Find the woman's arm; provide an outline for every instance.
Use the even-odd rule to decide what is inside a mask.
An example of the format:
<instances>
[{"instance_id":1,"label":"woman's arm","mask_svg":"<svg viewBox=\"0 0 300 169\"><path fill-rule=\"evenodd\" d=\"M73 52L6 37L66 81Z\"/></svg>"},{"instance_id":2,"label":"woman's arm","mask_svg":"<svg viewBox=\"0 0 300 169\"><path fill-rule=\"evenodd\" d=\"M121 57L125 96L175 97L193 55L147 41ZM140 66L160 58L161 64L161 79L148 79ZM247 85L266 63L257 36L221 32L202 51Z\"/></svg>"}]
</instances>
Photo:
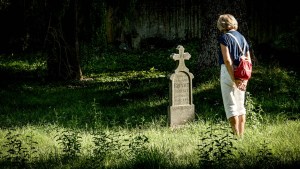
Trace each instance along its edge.
<instances>
[{"instance_id":1,"label":"woman's arm","mask_svg":"<svg viewBox=\"0 0 300 169\"><path fill-rule=\"evenodd\" d=\"M235 81L234 74L233 63L231 58L230 55L228 47L222 44L220 44L221 48L222 55L223 57L224 63L226 66L228 72L233 82Z\"/></svg>"}]
</instances>

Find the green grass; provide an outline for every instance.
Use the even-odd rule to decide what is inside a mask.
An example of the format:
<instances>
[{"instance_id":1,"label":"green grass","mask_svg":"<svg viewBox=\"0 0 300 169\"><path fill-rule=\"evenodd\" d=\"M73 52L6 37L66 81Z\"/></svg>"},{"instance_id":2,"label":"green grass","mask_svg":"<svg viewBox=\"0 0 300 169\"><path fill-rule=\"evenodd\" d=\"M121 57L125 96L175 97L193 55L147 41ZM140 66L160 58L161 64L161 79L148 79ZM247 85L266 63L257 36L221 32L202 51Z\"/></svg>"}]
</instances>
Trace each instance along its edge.
<instances>
[{"instance_id":1,"label":"green grass","mask_svg":"<svg viewBox=\"0 0 300 169\"><path fill-rule=\"evenodd\" d=\"M298 73L276 65L261 64L255 65L253 75L248 87L247 102L247 117L245 138L236 140L232 135L223 109L219 81L219 68L215 67L194 75L193 84L193 96L196 114L196 120L179 128L169 128L167 124L168 90L169 81L167 77L175 68L175 62L169 58L170 54L177 51L167 49L154 51L136 52L120 52L106 53L99 55L93 54L83 60L83 69L85 80L80 82L52 83L45 81L45 64L41 55L29 56L1 56L0 72L2 76L0 96L0 167L5 168L125 168L221 168L291 168L300 166L300 155L299 78ZM192 57L187 63L192 74L196 68L195 60L197 52L192 45L186 47L186 51L191 51Z\"/></svg>"}]
</instances>

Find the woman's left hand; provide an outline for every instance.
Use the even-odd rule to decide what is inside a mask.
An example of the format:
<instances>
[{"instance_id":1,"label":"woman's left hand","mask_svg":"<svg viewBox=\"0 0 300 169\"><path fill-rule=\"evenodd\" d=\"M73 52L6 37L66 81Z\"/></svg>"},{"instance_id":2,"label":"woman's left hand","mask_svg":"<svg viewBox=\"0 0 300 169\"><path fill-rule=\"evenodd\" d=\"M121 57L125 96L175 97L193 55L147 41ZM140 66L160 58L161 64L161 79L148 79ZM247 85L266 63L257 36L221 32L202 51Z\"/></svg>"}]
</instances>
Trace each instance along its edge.
<instances>
[{"instance_id":1,"label":"woman's left hand","mask_svg":"<svg viewBox=\"0 0 300 169\"><path fill-rule=\"evenodd\" d=\"M245 91L247 86L248 81L246 80L244 80L236 79L235 82L236 85L239 90Z\"/></svg>"}]
</instances>

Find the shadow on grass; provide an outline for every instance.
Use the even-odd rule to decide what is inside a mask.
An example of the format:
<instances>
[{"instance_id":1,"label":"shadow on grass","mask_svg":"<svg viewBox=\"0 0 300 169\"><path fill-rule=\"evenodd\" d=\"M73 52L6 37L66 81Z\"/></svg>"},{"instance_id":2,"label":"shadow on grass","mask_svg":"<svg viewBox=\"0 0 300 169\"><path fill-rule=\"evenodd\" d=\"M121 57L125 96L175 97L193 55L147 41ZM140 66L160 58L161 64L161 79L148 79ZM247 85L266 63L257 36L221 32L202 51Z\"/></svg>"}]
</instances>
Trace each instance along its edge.
<instances>
[{"instance_id":1,"label":"shadow on grass","mask_svg":"<svg viewBox=\"0 0 300 169\"><path fill-rule=\"evenodd\" d=\"M132 79L116 82L101 82L94 80L75 82L53 83L46 82L43 77L36 72L32 71L26 72L16 72L12 70L8 70L0 69L0 74L3 75L3 81L0 82L2 89L0 93L0 113L0 127L9 127L24 126L29 124L34 125L53 123L63 126L80 129L91 129L96 128L99 124L110 127L120 127L135 128L138 126L145 126L154 122L158 125L166 126L167 121L168 93L169 82L166 77L158 78ZM283 100L292 96L295 101L299 96L298 86L299 82L291 86L297 90L288 90L288 86L298 79L289 79L290 75L280 71L274 76L271 70L265 77L266 71L254 71L254 76L249 85L248 91L252 93L257 103L262 103L264 109L271 112L275 115L279 114L278 110L285 111L289 111L295 115L298 111L298 107L291 105L282 106ZM201 119L214 120L225 118L219 84L211 88L206 89L194 94L194 102L196 109L197 118ZM170 154L156 154L150 151L145 151L142 157L134 161L128 162L111 168L140 168L146 161L148 164L145 168L200 168L191 164L180 166L166 162L170 158ZM98 168L89 157L84 157L74 160L70 159L62 162L60 158L51 157L48 161L39 161L32 163L23 163L20 161L16 165L24 168L28 167L37 168L67 168L71 166L74 168ZM251 156L244 156L243 159L233 159L240 162L236 168L262 168L270 166L273 168L290 168L299 167L300 161L282 162L277 159L269 159L265 161L261 161ZM0 165L4 167L10 168L12 164L7 161L1 161ZM197 82L194 86L201 85L201 81L196 74ZM204 82L210 80L210 78L201 77ZM272 90L266 89L266 81L268 85ZM286 87L287 90L280 90Z\"/></svg>"},{"instance_id":2,"label":"shadow on grass","mask_svg":"<svg viewBox=\"0 0 300 169\"><path fill-rule=\"evenodd\" d=\"M169 91L169 80L167 77L145 78L142 79L136 78L113 82L101 82L94 79L74 82L47 82L45 77L43 71L34 71L16 70L3 67L0 67L0 74L2 77L0 84L2 89L0 93L0 112L1 110L0 121L1 127L7 127L20 126L30 124L36 124L53 123L74 128L94 128L96 123L107 126L120 126L133 127L159 121L160 125L167 126L167 114ZM267 68L259 67L254 67L253 76L249 83L248 90L253 96L255 102L262 105L263 110L270 114L277 115L283 112L290 114L297 119L296 113L299 108L297 100L299 100L299 80L291 74L276 68ZM211 88L202 90L193 95L193 100L197 117L201 119L216 119L225 118L225 114L223 108L220 88L219 84ZM194 86L198 87L209 80L218 81L219 68L212 69L203 72L199 75L194 73ZM292 102L282 107L282 103L287 101ZM275 75L273 71L277 71Z\"/></svg>"},{"instance_id":3,"label":"shadow on grass","mask_svg":"<svg viewBox=\"0 0 300 169\"><path fill-rule=\"evenodd\" d=\"M109 126L119 126L134 127L160 121L158 125L167 126L167 109L169 105L169 79L166 77L138 79L129 79L124 81L112 82L102 82L90 79L85 81L63 82L58 83L47 82L35 72L27 72L3 71L0 73L5 75L6 80L1 82L2 89L0 104L2 127L20 126L30 124L34 125L37 124L49 123L78 128L95 128L93 125L98 124ZM215 118L215 115L220 113L222 107L219 89L210 89L194 95L194 101L197 117L211 119Z\"/></svg>"}]
</instances>

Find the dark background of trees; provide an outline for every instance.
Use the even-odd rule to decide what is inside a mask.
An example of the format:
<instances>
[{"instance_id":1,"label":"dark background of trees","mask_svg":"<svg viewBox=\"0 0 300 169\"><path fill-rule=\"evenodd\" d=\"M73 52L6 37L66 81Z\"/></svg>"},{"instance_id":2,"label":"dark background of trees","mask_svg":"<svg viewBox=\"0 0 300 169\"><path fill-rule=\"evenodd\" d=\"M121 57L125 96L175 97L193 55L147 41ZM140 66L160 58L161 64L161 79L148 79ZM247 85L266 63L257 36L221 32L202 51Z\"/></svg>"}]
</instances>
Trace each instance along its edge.
<instances>
[{"instance_id":1,"label":"dark background of trees","mask_svg":"<svg viewBox=\"0 0 300 169\"><path fill-rule=\"evenodd\" d=\"M204 68L208 66L217 65L217 48L216 39L219 33L216 27L216 21L219 14L228 13L235 15L239 23L239 30L248 38L255 58L267 60L277 59L286 64L295 64L294 60L299 56L300 22L299 11L295 3L284 1L258 0L0 0L0 17L1 21L0 32L0 54L44 52L47 56L48 75L50 79L60 80L81 79L82 75L80 66L81 46L86 45L93 47L100 53L109 49L118 50L125 47L129 50L146 50L150 48L166 48L182 41L191 41L196 39L199 43L200 53L198 57L199 68Z\"/></svg>"}]
</instances>

